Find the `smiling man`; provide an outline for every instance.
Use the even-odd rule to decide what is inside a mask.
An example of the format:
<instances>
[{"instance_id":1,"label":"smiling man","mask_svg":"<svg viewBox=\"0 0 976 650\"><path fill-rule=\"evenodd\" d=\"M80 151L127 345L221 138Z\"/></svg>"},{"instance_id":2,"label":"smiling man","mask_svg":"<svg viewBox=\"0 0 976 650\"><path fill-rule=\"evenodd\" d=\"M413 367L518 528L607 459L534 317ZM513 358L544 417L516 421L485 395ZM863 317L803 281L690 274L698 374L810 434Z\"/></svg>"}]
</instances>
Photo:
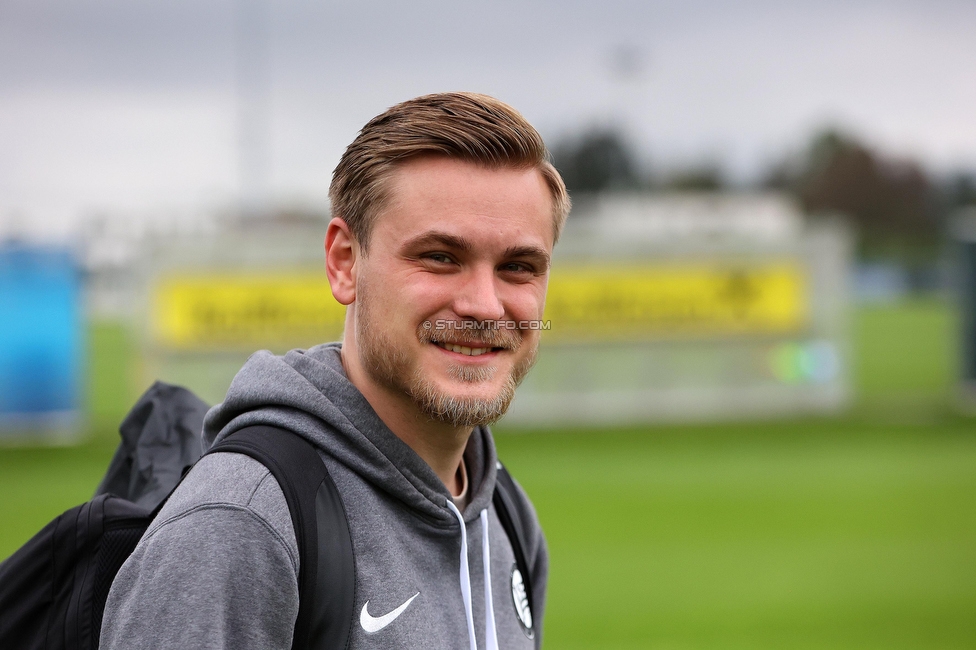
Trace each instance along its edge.
<instances>
[{"instance_id":1,"label":"smiling man","mask_svg":"<svg viewBox=\"0 0 976 650\"><path fill-rule=\"evenodd\" d=\"M505 324L541 320L555 229L550 191L537 168L489 168L480 163L428 155L401 163L389 179L390 204L380 211L371 232L357 239L347 222L337 217L330 225L326 245L328 270L334 296L349 306L341 359L351 381L366 397L382 420L429 463L448 488L457 488L461 456L473 425L492 423L504 414L517 386L534 361L540 330L507 328Z\"/></svg>"},{"instance_id":2,"label":"smiling man","mask_svg":"<svg viewBox=\"0 0 976 650\"><path fill-rule=\"evenodd\" d=\"M334 173L330 194L334 214L325 238L326 269L334 297L347 308L343 341L277 356L260 351L240 370L223 402L208 413L203 436L209 445L252 425L269 425L301 435L315 446L335 484L348 522L355 569L354 620L349 622L348 648L539 648L548 568L545 542L534 511L522 490L513 484L510 507L519 513L520 541L514 540L494 498L503 475L488 426L504 414L518 385L535 360L544 305L552 250L569 210L569 197L538 133L513 108L484 95L449 93L421 97L398 105L370 121L346 151ZM299 605L299 550L282 489L261 463L238 453L205 455L171 497L113 583L103 622L101 648L290 648Z\"/></svg>"}]
</instances>

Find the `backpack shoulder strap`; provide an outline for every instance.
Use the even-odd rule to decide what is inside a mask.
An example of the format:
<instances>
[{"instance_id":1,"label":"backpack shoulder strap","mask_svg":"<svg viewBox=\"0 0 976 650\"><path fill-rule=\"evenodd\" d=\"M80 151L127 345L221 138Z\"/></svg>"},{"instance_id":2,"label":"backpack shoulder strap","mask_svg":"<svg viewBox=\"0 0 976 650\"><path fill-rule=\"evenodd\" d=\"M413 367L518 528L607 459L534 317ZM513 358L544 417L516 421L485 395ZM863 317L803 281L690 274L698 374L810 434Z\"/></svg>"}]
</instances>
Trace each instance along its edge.
<instances>
[{"instance_id":1,"label":"backpack shoulder strap","mask_svg":"<svg viewBox=\"0 0 976 650\"><path fill-rule=\"evenodd\" d=\"M516 559L516 565L522 577L530 612L535 613L533 598L532 579L527 560L528 540L528 532L533 524L532 515L518 496L519 491L511 475L499 461L497 467L497 476L493 500L496 512L509 539Z\"/></svg>"},{"instance_id":2,"label":"backpack shoulder strap","mask_svg":"<svg viewBox=\"0 0 976 650\"><path fill-rule=\"evenodd\" d=\"M315 447L301 436L277 427L267 426L251 426L235 432L213 447L208 453L221 452L242 453L264 464L277 480L288 503L300 555L299 584L300 601L292 648L296 650L323 650L347 648L354 613L355 591L355 569L353 552L346 514L337 489Z\"/></svg>"}]
</instances>

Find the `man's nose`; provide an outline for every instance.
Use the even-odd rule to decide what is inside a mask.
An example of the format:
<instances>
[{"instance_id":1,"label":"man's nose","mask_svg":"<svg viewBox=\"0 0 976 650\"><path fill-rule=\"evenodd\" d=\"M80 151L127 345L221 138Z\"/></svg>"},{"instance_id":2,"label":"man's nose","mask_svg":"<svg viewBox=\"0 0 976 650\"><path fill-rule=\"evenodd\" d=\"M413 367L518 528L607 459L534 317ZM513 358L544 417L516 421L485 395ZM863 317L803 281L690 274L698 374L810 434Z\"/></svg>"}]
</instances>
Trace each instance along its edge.
<instances>
[{"instance_id":1,"label":"man's nose","mask_svg":"<svg viewBox=\"0 0 976 650\"><path fill-rule=\"evenodd\" d=\"M454 301L454 310L458 317L477 321L496 320L501 320L506 312L498 293L497 279L493 268L476 268L470 270Z\"/></svg>"}]
</instances>

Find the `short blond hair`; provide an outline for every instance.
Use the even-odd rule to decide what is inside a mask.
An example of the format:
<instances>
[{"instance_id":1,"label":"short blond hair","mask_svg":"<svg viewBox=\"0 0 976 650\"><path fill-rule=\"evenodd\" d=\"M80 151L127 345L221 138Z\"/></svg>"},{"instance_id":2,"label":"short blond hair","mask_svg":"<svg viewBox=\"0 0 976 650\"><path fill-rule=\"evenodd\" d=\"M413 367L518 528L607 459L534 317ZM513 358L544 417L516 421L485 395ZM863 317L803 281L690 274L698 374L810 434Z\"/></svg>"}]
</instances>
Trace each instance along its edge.
<instances>
[{"instance_id":1,"label":"short blond hair","mask_svg":"<svg viewBox=\"0 0 976 650\"><path fill-rule=\"evenodd\" d=\"M333 216L344 219L364 252L377 215L389 197L387 185L392 172L406 160L425 155L441 156L475 163L491 168L538 169L551 192L554 242L558 238L571 206L564 182L551 162L549 153L539 133L512 107L490 96L464 92L451 92L426 95L397 104L367 123L346 150L334 172L329 192Z\"/></svg>"}]
</instances>

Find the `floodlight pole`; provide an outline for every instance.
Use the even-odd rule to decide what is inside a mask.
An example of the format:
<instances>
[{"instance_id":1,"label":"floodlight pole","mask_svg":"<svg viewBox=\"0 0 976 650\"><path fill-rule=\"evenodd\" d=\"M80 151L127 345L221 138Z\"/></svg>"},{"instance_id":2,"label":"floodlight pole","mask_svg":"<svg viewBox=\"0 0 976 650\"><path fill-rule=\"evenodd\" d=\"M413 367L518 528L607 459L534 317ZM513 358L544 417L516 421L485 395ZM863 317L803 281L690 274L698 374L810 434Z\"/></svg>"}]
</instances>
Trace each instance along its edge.
<instances>
[{"instance_id":1,"label":"floodlight pole","mask_svg":"<svg viewBox=\"0 0 976 650\"><path fill-rule=\"evenodd\" d=\"M268 210L268 180L270 169L270 88L271 84L270 65L270 5L268 0L236 0L235 31L238 176L238 200L240 217L257 217Z\"/></svg>"}]
</instances>

